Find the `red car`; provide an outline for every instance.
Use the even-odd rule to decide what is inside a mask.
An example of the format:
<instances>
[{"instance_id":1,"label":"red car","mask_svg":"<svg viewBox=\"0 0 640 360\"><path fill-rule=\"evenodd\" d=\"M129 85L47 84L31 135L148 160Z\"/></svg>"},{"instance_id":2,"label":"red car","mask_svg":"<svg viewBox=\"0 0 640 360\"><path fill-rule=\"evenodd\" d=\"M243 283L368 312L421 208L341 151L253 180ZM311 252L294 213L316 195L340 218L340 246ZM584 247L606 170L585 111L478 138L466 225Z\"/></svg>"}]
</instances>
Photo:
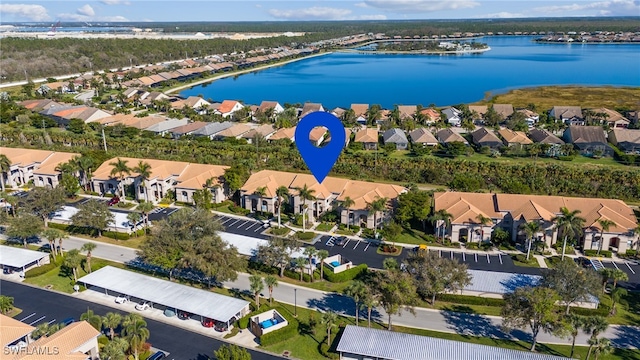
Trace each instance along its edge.
<instances>
[{"instance_id":1,"label":"red car","mask_svg":"<svg viewBox=\"0 0 640 360\"><path fill-rule=\"evenodd\" d=\"M112 206L115 205L120 202L120 198L116 196L116 197L111 198L108 203L108 206Z\"/></svg>"},{"instance_id":2,"label":"red car","mask_svg":"<svg viewBox=\"0 0 640 360\"><path fill-rule=\"evenodd\" d=\"M215 322L214 321L213 319L208 318L204 318L202 321L202 325L205 327L209 328L214 327Z\"/></svg>"}]
</instances>

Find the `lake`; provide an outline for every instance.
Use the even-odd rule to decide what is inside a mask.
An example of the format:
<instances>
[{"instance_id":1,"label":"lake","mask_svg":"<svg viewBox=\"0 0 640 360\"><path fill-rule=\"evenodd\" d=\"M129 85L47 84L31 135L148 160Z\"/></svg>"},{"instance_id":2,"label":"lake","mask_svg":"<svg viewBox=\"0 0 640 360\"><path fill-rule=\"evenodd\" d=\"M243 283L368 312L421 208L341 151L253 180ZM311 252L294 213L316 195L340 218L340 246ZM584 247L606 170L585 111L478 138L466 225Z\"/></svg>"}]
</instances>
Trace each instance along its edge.
<instances>
[{"instance_id":1,"label":"lake","mask_svg":"<svg viewBox=\"0 0 640 360\"><path fill-rule=\"evenodd\" d=\"M223 79L182 91L181 96L200 95L218 101L229 99L241 100L248 104L259 104L264 100L273 100L285 103L319 102L329 109L339 106L348 108L351 103L379 104L386 108L392 108L394 104L423 105L435 104L439 106L475 102L483 99L487 93L496 94L516 88L544 85L593 85L640 86L640 45L626 44L540 44L532 42L533 37L485 37L477 41L488 43L492 50L481 54L449 55L389 55L334 53L242 75Z\"/></svg>"}]
</instances>

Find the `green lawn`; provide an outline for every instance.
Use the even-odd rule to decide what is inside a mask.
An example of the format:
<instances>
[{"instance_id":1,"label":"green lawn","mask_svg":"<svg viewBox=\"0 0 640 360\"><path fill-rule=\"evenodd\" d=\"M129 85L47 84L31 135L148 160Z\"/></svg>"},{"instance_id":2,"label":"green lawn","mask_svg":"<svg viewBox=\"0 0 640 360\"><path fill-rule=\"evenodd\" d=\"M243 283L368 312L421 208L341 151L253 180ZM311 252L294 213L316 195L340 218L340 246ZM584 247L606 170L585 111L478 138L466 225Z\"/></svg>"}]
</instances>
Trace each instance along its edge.
<instances>
[{"instance_id":1,"label":"green lawn","mask_svg":"<svg viewBox=\"0 0 640 360\"><path fill-rule=\"evenodd\" d=\"M419 230L405 227L400 235L397 240L398 243L413 244L419 245L429 243L424 239L425 233Z\"/></svg>"},{"instance_id":2,"label":"green lawn","mask_svg":"<svg viewBox=\"0 0 640 360\"><path fill-rule=\"evenodd\" d=\"M333 223L328 223L324 222L320 224L314 229L318 231L328 232L336 225Z\"/></svg>"},{"instance_id":3,"label":"green lawn","mask_svg":"<svg viewBox=\"0 0 640 360\"><path fill-rule=\"evenodd\" d=\"M537 260L537 259L532 256L531 255L528 262L526 262L526 254L524 258L525 261L521 261L517 260L515 256L511 256L512 259L514 263L514 265L524 267L535 267L539 268L540 266Z\"/></svg>"},{"instance_id":4,"label":"green lawn","mask_svg":"<svg viewBox=\"0 0 640 360\"><path fill-rule=\"evenodd\" d=\"M61 267L58 267L46 273L36 277L24 279L24 282L30 284L36 285L44 288L45 287L51 286L51 289L63 292L70 293L74 292L73 287L74 283L72 273ZM92 268L95 269L109 265L116 267L122 268L126 267L122 264L102 259L92 258ZM83 268L87 266L83 261L83 265L78 270L78 279L88 273Z\"/></svg>"},{"instance_id":5,"label":"green lawn","mask_svg":"<svg viewBox=\"0 0 640 360\"><path fill-rule=\"evenodd\" d=\"M608 317L608 321L614 324L629 325L640 326L640 296L636 293L630 293L622 299L624 300L623 304L616 305L616 314ZM600 296L601 304L611 307L611 299L609 295Z\"/></svg>"}]
</instances>

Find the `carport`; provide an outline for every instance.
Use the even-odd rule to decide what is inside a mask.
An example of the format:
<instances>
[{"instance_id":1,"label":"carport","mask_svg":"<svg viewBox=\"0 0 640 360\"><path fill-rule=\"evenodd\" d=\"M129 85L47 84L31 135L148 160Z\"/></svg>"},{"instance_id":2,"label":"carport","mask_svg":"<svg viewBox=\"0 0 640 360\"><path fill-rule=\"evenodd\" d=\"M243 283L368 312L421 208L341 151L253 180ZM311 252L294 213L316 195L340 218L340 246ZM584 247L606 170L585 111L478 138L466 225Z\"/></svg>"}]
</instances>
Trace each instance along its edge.
<instances>
[{"instance_id":1,"label":"carport","mask_svg":"<svg viewBox=\"0 0 640 360\"><path fill-rule=\"evenodd\" d=\"M0 264L3 268L8 267L16 269L22 269L23 272L29 269L30 267L43 265L49 263L49 253L8 246L0 246Z\"/></svg>"},{"instance_id":2,"label":"carport","mask_svg":"<svg viewBox=\"0 0 640 360\"><path fill-rule=\"evenodd\" d=\"M104 289L105 294L109 295L110 290L114 295L123 294L178 310L182 310L201 317L201 323L205 317L225 323L229 326L231 320L234 316L238 319L249 313L249 302L235 298L221 295L211 292L144 275L110 266L106 266L79 279L78 282L83 283L89 289L93 287Z\"/></svg>"}]
</instances>

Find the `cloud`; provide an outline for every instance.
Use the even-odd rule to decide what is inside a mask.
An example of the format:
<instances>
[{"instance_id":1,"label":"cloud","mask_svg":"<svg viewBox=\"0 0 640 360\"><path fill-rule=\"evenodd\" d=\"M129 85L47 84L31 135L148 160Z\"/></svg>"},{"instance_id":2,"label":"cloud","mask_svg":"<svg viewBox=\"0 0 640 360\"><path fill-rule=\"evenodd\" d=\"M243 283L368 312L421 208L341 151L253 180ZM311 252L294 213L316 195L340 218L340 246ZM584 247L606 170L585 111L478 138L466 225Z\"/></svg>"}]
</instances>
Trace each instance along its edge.
<instances>
[{"instance_id":1,"label":"cloud","mask_svg":"<svg viewBox=\"0 0 640 360\"><path fill-rule=\"evenodd\" d=\"M118 15L112 16L89 16L76 13L61 13L56 16L62 20L84 22L92 21L113 22L127 22L131 20L123 16Z\"/></svg>"},{"instance_id":2,"label":"cloud","mask_svg":"<svg viewBox=\"0 0 640 360\"><path fill-rule=\"evenodd\" d=\"M378 8L388 10L393 12L402 13L431 12L472 8L479 6L479 2L472 0L446 0L442 1L424 0L365 0L364 4L369 7Z\"/></svg>"},{"instance_id":3,"label":"cloud","mask_svg":"<svg viewBox=\"0 0 640 360\"><path fill-rule=\"evenodd\" d=\"M41 21L50 19L47 10L44 6L40 5L28 4L0 4L0 14L6 14L13 15L33 21Z\"/></svg>"},{"instance_id":4,"label":"cloud","mask_svg":"<svg viewBox=\"0 0 640 360\"><path fill-rule=\"evenodd\" d=\"M130 5L131 3L127 0L102 0L100 1L102 4L109 5Z\"/></svg>"},{"instance_id":5,"label":"cloud","mask_svg":"<svg viewBox=\"0 0 640 360\"><path fill-rule=\"evenodd\" d=\"M355 19L353 20L386 20L388 16L380 14L378 15L361 15L359 16Z\"/></svg>"},{"instance_id":6,"label":"cloud","mask_svg":"<svg viewBox=\"0 0 640 360\"><path fill-rule=\"evenodd\" d=\"M354 6L357 7L363 8L367 8L369 6L364 2L358 2L360 3L355 3Z\"/></svg>"},{"instance_id":7,"label":"cloud","mask_svg":"<svg viewBox=\"0 0 640 360\"><path fill-rule=\"evenodd\" d=\"M607 16L616 15L628 15L640 13L640 1L636 0L610 0L608 1L604 1L585 3L580 4L576 3L565 5L557 5L538 7L532 10L543 13L559 13L594 10L597 15Z\"/></svg>"},{"instance_id":8,"label":"cloud","mask_svg":"<svg viewBox=\"0 0 640 360\"><path fill-rule=\"evenodd\" d=\"M95 12L93 8L88 4L85 4L85 5L81 7L76 10L77 14L91 17L94 16L95 16Z\"/></svg>"},{"instance_id":9,"label":"cloud","mask_svg":"<svg viewBox=\"0 0 640 360\"><path fill-rule=\"evenodd\" d=\"M501 12L497 12L499 13L494 13L482 15L479 15L478 18L497 18L501 19L512 18L524 18L528 16L522 13Z\"/></svg>"},{"instance_id":10,"label":"cloud","mask_svg":"<svg viewBox=\"0 0 640 360\"><path fill-rule=\"evenodd\" d=\"M271 16L278 19L293 20L340 20L344 19L352 13L352 11L347 9L324 7L310 7L312 8L290 10L270 9L268 12Z\"/></svg>"}]
</instances>

